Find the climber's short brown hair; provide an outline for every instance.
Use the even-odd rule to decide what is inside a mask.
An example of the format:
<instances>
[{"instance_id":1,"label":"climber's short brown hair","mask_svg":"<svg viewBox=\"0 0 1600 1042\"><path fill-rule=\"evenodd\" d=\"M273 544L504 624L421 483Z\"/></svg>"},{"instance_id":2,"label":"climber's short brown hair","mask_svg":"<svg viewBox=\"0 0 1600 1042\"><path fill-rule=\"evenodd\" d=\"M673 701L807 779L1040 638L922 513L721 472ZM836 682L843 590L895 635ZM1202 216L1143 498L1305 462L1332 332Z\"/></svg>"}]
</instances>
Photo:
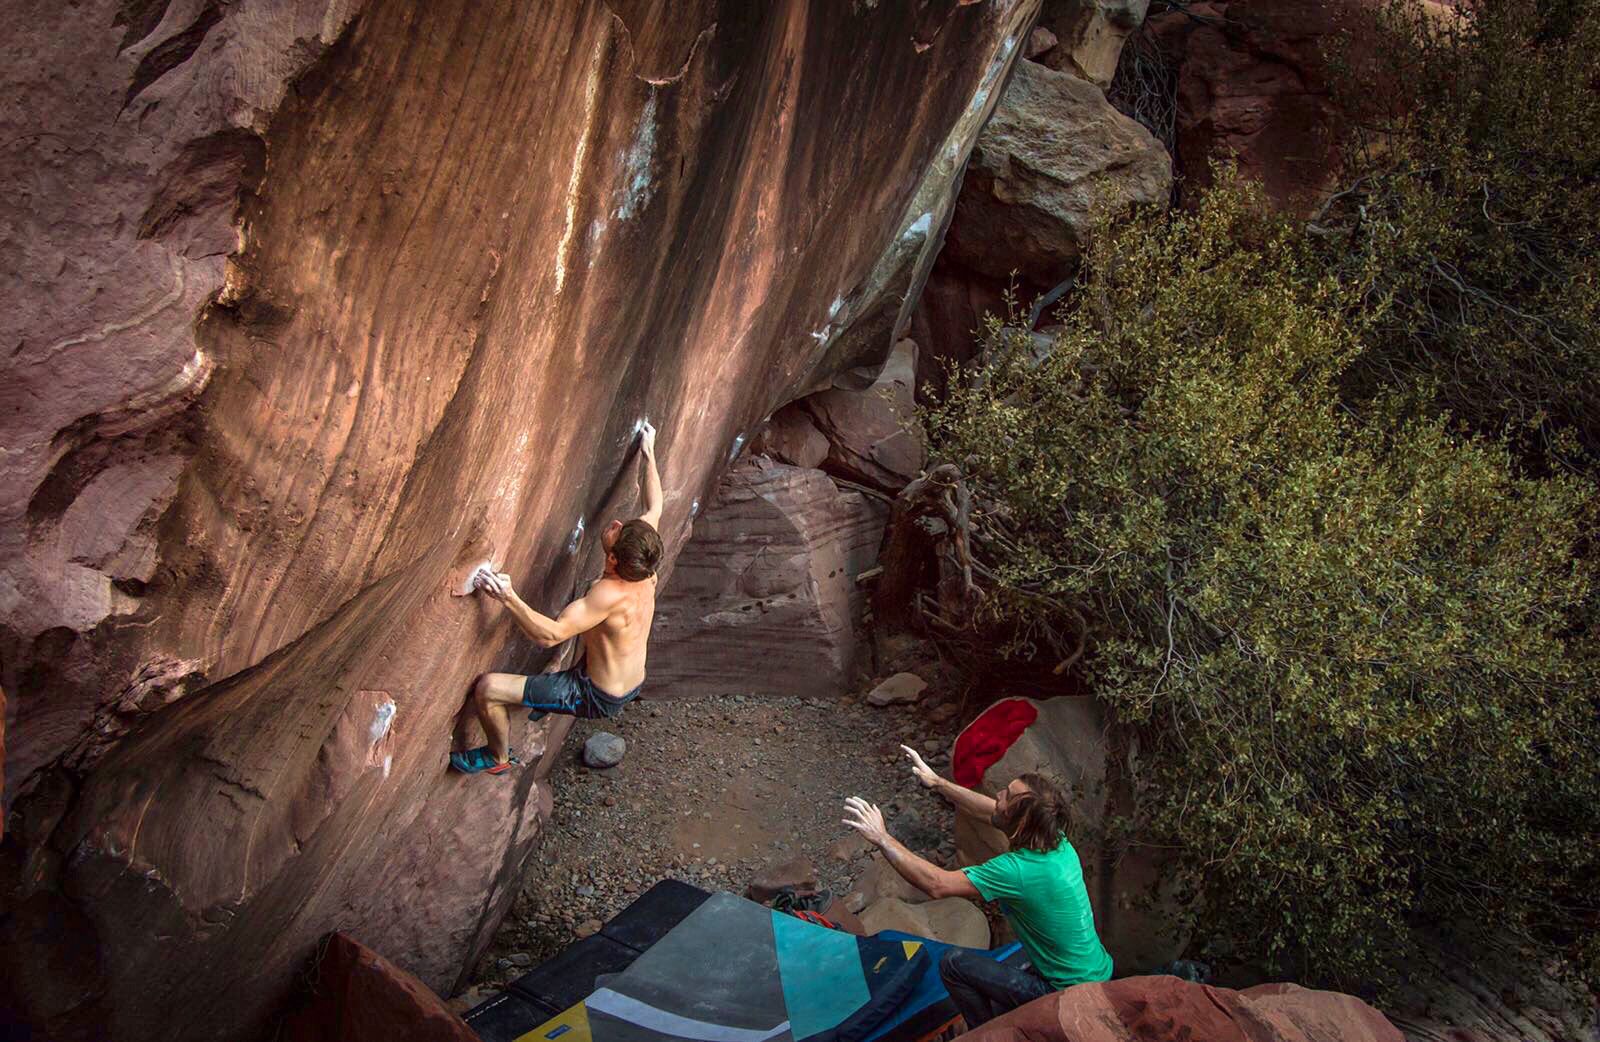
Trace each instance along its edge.
<instances>
[{"instance_id":1,"label":"climber's short brown hair","mask_svg":"<svg viewBox=\"0 0 1600 1042\"><path fill-rule=\"evenodd\" d=\"M1028 789L1009 799L1003 819L994 822L1007 835L1011 848L1048 852L1054 850L1066 836L1070 822L1071 802L1063 787L1053 780L1041 774L1031 772L1019 776Z\"/></svg>"},{"instance_id":2,"label":"climber's short brown hair","mask_svg":"<svg viewBox=\"0 0 1600 1042\"><path fill-rule=\"evenodd\" d=\"M655 528L643 519L634 519L624 523L610 549L610 554L615 557L617 574L627 581L641 581L654 575L664 552L662 540Z\"/></svg>"}]
</instances>

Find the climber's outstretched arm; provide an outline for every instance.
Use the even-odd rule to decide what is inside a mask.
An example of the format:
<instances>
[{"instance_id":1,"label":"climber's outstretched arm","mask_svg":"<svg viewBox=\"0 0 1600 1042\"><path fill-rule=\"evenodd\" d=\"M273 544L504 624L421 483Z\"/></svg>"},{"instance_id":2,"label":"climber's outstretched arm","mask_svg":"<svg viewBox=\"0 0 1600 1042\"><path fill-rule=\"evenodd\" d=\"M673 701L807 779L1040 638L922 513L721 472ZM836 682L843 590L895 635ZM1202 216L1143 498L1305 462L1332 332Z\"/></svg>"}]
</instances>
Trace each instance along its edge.
<instances>
[{"instance_id":1,"label":"climber's outstretched arm","mask_svg":"<svg viewBox=\"0 0 1600 1042\"><path fill-rule=\"evenodd\" d=\"M485 591L505 605L520 628L542 647L554 647L575 636L594 628L604 621L615 607L620 595L616 589L608 584L599 584L585 596L568 604L556 618L552 619L531 608L517 595L510 582L509 575L500 574L493 585L485 587Z\"/></svg>"},{"instance_id":2,"label":"climber's outstretched arm","mask_svg":"<svg viewBox=\"0 0 1600 1042\"><path fill-rule=\"evenodd\" d=\"M869 842L878 847L885 859L902 878L931 897L938 898L951 897L980 898L981 894L963 872L945 869L914 853L890 835L880 809L857 796L846 799L846 817L842 823L858 832Z\"/></svg>"},{"instance_id":3,"label":"climber's outstretched arm","mask_svg":"<svg viewBox=\"0 0 1600 1042\"><path fill-rule=\"evenodd\" d=\"M639 518L659 530L664 502L664 495L655 454L656 429L646 422L641 432L640 448L645 462L645 472L642 488L644 511Z\"/></svg>"},{"instance_id":4,"label":"climber's outstretched arm","mask_svg":"<svg viewBox=\"0 0 1600 1042\"><path fill-rule=\"evenodd\" d=\"M905 752L912 765L914 776L925 787L941 794L959 809L981 821L990 821L995 813L996 801L992 798L957 784L936 774L916 751L902 744L901 749Z\"/></svg>"}]
</instances>

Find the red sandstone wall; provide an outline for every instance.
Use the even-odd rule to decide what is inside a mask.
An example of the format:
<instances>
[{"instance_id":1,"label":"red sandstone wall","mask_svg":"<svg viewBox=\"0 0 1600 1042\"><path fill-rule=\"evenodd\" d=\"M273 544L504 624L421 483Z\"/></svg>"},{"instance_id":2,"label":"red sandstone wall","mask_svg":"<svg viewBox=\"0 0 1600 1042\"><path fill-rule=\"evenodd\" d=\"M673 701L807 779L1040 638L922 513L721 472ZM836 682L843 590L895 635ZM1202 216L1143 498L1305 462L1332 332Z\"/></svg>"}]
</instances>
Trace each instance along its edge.
<instances>
[{"instance_id":1,"label":"red sandstone wall","mask_svg":"<svg viewBox=\"0 0 1600 1042\"><path fill-rule=\"evenodd\" d=\"M341 927L438 988L448 990L501 918L549 801L541 767L504 780L445 774L450 724L475 673L535 667L539 658L493 614L446 591L472 563L492 555L534 603L555 608L596 565L595 538L605 518L632 507L631 431L647 415L663 432L669 546L675 550L737 440L780 403L888 350L935 253L965 154L1018 52L1037 0L845 6L818 2L406 0L95 0L61 11L40 1L14 21L1 119L9 255L0 303L18 325L0 387L0 621L10 822L0 868L9 916L0 927L0 996L57 1037L221 1038L260 1030L319 934ZM537 754L562 736L518 723L513 741Z\"/></svg>"}]
</instances>

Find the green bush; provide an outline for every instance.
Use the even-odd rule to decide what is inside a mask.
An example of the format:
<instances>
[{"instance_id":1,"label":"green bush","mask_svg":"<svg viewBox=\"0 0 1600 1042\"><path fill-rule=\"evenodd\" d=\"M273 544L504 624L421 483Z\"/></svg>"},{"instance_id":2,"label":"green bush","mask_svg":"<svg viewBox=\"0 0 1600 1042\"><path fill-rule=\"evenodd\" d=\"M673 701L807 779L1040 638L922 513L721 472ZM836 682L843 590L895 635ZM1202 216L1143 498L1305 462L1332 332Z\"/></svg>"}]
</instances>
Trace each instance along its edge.
<instances>
[{"instance_id":1,"label":"green bush","mask_svg":"<svg viewBox=\"0 0 1600 1042\"><path fill-rule=\"evenodd\" d=\"M1360 131L1349 138L1347 185L1314 224L1326 246L1324 261L1353 292L1365 350L1347 376L1352 403L1406 381L1424 387L1432 402L1482 431L1511 435L1528 462L1593 469L1600 449L1600 5L1590 0L1480 0L1463 6L1461 17L1439 17L1412 0L1388 0L1375 54L1347 59L1335 82Z\"/></svg>"},{"instance_id":2,"label":"green bush","mask_svg":"<svg viewBox=\"0 0 1600 1042\"><path fill-rule=\"evenodd\" d=\"M1593 485L1580 475L1522 475L1504 443L1462 429L1420 400L1414 380L1366 386L1360 410L1345 401L1352 374L1370 361L1360 282L1328 269L1323 241L1269 211L1256 192L1225 173L1195 212L1138 217L1096 245L1064 328L1042 359L1026 338L993 327L987 353L922 420L937 456L959 464L976 500L974 551L988 579L986 609L1013 628L1089 626L1091 681L1136 746L1140 836L1173 850L1204 879L1201 934L1313 980L1383 980L1379 967L1406 952L1411 929L1422 922L1468 923L1567 946L1594 921L1600 862L1600 744L1592 650L1594 571L1579 552L1595 520Z\"/></svg>"}]
</instances>

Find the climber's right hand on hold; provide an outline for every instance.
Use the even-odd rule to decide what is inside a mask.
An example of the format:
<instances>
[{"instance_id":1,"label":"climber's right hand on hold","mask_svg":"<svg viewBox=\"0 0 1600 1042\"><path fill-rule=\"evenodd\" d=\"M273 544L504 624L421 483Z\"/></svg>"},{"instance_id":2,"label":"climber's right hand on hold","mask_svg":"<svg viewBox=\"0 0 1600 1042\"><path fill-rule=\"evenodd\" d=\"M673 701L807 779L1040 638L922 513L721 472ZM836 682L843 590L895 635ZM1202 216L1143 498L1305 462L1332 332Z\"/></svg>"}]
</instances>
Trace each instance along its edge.
<instances>
[{"instance_id":1,"label":"climber's right hand on hold","mask_svg":"<svg viewBox=\"0 0 1600 1042\"><path fill-rule=\"evenodd\" d=\"M481 574L482 580L479 589L488 596L503 602L509 599L514 594L509 573L495 573L486 569Z\"/></svg>"},{"instance_id":2,"label":"climber's right hand on hold","mask_svg":"<svg viewBox=\"0 0 1600 1042\"><path fill-rule=\"evenodd\" d=\"M644 422L640 430L640 447L645 456L650 457L654 456L656 436L657 431L649 422Z\"/></svg>"}]
</instances>

